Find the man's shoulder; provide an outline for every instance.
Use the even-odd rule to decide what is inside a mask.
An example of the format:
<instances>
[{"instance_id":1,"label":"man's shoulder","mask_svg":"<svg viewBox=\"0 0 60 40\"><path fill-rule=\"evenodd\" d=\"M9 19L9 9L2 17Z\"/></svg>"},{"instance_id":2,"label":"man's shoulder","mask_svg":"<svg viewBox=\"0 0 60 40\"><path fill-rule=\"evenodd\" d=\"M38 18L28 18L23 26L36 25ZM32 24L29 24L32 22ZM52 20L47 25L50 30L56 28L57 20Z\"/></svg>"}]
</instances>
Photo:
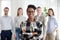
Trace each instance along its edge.
<instances>
[{"instance_id":1,"label":"man's shoulder","mask_svg":"<svg viewBox=\"0 0 60 40\"><path fill-rule=\"evenodd\" d=\"M42 27L42 22L36 21L36 24L39 28Z\"/></svg>"},{"instance_id":2,"label":"man's shoulder","mask_svg":"<svg viewBox=\"0 0 60 40\"><path fill-rule=\"evenodd\" d=\"M34 16L37 17L37 15Z\"/></svg>"},{"instance_id":3,"label":"man's shoulder","mask_svg":"<svg viewBox=\"0 0 60 40\"><path fill-rule=\"evenodd\" d=\"M42 24L42 22L40 21L36 21L36 23Z\"/></svg>"},{"instance_id":4,"label":"man's shoulder","mask_svg":"<svg viewBox=\"0 0 60 40\"><path fill-rule=\"evenodd\" d=\"M5 16L1 16L0 19L3 19L4 17Z\"/></svg>"},{"instance_id":5,"label":"man's shoulder","mask_svg":"<svg viewBox=\"0 0 60 40\"><path fill-rule=\"evenodd\" d=\"M12 18L12 16L7 16L10 17Z\"/></svg>"}]
</instances>

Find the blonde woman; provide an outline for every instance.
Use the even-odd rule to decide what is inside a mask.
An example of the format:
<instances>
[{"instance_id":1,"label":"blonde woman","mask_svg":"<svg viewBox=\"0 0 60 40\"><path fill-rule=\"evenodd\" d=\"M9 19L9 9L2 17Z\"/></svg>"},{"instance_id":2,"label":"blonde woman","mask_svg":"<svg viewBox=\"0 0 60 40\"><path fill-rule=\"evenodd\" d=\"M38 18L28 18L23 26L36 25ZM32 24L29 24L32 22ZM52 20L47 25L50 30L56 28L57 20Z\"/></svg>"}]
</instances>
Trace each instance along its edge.
<instances>
[{"instance_id":1,"label":"blonde woman","mask_svg":"<svg viewBox=\"0 0 60 40\"><path fill-rule=\"evenodd\" d=\"M16 40L20 40L20 34L19 36L20 32L20 26L21 22L25 21L26 18L23 16L23 9L22 8L18 8L17 12L17 16L15 18L15 22L16 34Z\"/></svg>"}]
</instances>

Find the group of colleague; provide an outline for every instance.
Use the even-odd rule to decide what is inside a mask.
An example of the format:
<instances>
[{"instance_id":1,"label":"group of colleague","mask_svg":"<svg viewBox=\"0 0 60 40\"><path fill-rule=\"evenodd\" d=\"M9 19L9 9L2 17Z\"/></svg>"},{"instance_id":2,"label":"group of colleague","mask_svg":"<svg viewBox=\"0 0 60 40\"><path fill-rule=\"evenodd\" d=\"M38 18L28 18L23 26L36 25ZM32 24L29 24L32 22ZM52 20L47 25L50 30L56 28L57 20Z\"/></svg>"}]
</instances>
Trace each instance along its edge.
<instances>
[{"instance_id":1,"label":"group of colleague","mask_svg":"<svg viewBox=\"0 0 60 40\"><path fill-rule=\"evenodd\" d=\"M55 39L56 35L55 37L54 32L56 32L58 27L58 25L54 16L54 12L52 8L49 8L48 10L48 14L49 18L48 19L47 26L44 24L46 23L45 20L46 22L45 17L46 16L42 15L42 8L41 7L37 7L36 9L35 5L28 5L26 12L27 12L28 19L26 21L26 19L23 15L23 9L22 8L18 8L17 13L17 15L14 19L13 21L12 17L8 16L9 8L7 7L4 8L4 16L0 17L1 33L1 40L12 40L12 35L15 39L16 40L55 40ZM35 10L37 13L36 17L35 15Z\"/></svg>"}]
</instances>

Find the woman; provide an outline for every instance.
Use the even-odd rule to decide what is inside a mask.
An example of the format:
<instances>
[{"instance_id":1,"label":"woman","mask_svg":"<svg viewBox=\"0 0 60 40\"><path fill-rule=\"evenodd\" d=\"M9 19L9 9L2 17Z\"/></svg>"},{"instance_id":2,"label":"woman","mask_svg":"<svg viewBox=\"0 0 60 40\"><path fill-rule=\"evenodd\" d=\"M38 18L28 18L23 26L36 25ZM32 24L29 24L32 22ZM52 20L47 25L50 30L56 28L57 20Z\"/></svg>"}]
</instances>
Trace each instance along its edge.
<instances>
[{"instance_id":1,"label":"woman","mask_svg":"<svg viewBox=\"0 0 60 40\"><path fill-rule=\"evenodd\" d=\"M49 18L48 21L47 33L46 40L55 40L55 35L54 34L57 30L58 25L55 18L54 17L54 12L52 8L49 8L48 11Z\"/></svg>"},{"instance_id":2,"label":"woman","mask_svg":"<svg viewBox=\"0 0 60 40\"><path fill-rule=\"evenodd\" d=\"M23 16L23 9L22 8L18 8L17 12L17 16L15 17L15 21L16 33L16 40L20 40L20 26L21 22L25 21L26 18Z\"/></svg>"}]
</instances>

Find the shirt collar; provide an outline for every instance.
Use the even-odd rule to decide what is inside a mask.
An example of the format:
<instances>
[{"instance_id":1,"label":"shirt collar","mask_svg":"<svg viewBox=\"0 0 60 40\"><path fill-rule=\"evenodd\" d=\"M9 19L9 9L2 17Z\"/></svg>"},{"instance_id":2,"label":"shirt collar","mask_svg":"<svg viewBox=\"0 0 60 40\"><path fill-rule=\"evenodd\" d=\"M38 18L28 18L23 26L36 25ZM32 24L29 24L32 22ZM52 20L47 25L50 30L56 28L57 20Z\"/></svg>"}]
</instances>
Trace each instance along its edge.
<instances>
[{"instance_id":1,"label":"shirt collar","mask_svg":"<svg viewBox=\"0 0 60 40\"><path fill-rule=\"evenodd\" d=\"M30 22L28 17L27 22ZM35 18L34 21L36 21Z\"/></svg>"},{"instance_id":2,"label":"shirt collar","mask_svg":"<svg viewBox=\"0 0 60 40\"><path fill-rule=\"evenodd\" d=\"M7 16L3 15L5 16L3 17L9 17Z\"/></svg>"},{"instance_id":3,"label":"shirt collar","mask_svg":"<svg viewBox=\"0 0 60 40\"><path fill-rule=\"evenodd\" d=\"M54 18L54 16L50 16L49 18Z\"/></svg>"}]
</instances>

